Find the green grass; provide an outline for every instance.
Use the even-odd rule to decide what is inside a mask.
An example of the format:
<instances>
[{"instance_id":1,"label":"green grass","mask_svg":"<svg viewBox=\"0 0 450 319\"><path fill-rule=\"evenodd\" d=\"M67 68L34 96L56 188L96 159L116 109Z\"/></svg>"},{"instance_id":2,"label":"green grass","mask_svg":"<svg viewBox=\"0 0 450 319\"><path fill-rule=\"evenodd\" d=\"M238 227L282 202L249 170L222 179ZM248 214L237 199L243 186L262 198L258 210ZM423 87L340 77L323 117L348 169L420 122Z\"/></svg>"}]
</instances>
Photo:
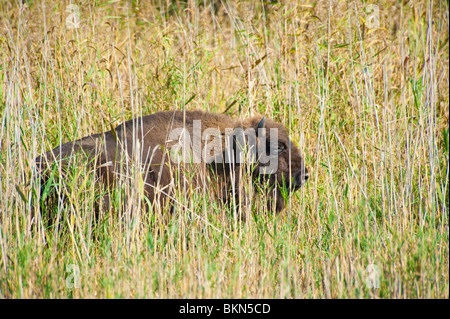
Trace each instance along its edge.
<instances>
[{"instance_id":1,"label":"green grass","mask_svg":"<svg viewBox=\"0 0 450 319\"><path fill-rule=\"evenodd\" d=\"M190 3L176 2L168 7L166 1L143 2L80 2L80 29L66 28L66 2L29 1L24 5L1 2L0 60L0 298L449 298L449 206L448 163L449 84L448 1L379 2L379 28L370 28L363 2L264 3L247 1ZM141 174L131 168L113 191L114 208L94 219L94 208L100 192L92 175L82 167L74 167L69 177L54 178L58 194L51 209L45 206L38 226L30 228L30 215L40 204L40 187L33 161L39 154L67 141L106 130L130 118L159 111L185 108L224 112L243 118L259 112L285 124L304 157L311 177L306 185L290 197L286 210L279 216L267 211L264 197L248 195L240 218L231 209L212 199L208 189L179 188L176 194L177 210L172 216L166 207L153 206L147 214L142 208ZM380 289L368 288L366 269L374 263L380 270ZM73 278L72 264L79 268L79 288L69 288ZM54 224L44 223L50 210L58 217ZM256 191L249 182L243 185L247 194Z\"/></svg>"}]
</instances>

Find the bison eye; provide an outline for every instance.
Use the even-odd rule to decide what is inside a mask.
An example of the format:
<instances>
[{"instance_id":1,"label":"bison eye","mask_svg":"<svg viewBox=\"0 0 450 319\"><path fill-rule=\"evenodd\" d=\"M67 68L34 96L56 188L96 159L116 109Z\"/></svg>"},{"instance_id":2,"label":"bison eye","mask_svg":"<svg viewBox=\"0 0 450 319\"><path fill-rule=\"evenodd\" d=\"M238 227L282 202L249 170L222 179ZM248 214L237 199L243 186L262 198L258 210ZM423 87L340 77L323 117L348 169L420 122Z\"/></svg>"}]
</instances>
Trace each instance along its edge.
<instances>
[{"instance_id":1,"label":"bison eye","mask_svg":"<svg viewBox=\"0 0 450 319\"><path fill-rule=\"evenodd\" d=\"M270 141L267 141L266 144L266 154L274 155L278 155L282 153L286 150L286 146L284 143L280 142L276 145L270 143Z\"/></svg>"},{"instance_id":2,"label":"bison eye","mask_svg":"<svg viewBox=\"0 0 450 319\"><path fill-rule=\"evenodd\" d=\"M276 149L275 153L278 155L282 153L286 150L286 145L283 143L279 142L278 145L277 149Z\"/></svg>"},{"instance_id":3,"label":"bison eye","mask_svg":"<svg viewBox=\"0 0 450 319\"><path fill-rule=\"evenodd\" d=\"M274 145L267 141L266 146L266 154L276 155L280 155L282 153L286 150L286 146L284 143L280 142L278 142L278 145Z\"/></svg>"}]
</instances>

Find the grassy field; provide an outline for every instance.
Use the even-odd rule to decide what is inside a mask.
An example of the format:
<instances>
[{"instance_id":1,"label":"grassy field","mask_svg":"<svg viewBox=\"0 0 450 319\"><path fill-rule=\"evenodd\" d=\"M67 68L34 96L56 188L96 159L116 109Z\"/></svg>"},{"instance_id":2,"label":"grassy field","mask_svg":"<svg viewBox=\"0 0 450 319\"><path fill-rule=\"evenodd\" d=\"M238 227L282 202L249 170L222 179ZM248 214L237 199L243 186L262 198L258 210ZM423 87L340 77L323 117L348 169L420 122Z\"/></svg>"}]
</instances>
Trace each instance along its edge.
<instances>
[{"instance_id":1,"label":"grassy field","mask_svg":"<svg viewBox=\"0 0 450 319\"><path fill-rule=\"evenodd\" d=\"M0 298L449 298L449 6L448 1L379 1L375 7L360 1L261 2L255 1L107 1L94 1L58 1L0 1ZM199 109L232 114L235 118L261 113L285 124L305 158L310 175L307 185L290 197L286 210L277 216L263 207L264 198L248 199L241 219L210 197L208 189L181 189L177 194L178 207L175 215L156 207L149 214L141 210L140 173L131 171L117 188L117 203L128 197L124 214L106 214L94 219L95 179L89 172L74 169L72 177L57 183L59 198L55 212L59 222L47 228L38 214L39 226L30 228L30 213L39 206L40 187L33 161L40 154L62 143L106 130L132 117L173 109ZM375 287L368 282L370 269L375 269ZM253 186L245 184L250 194Z\"/></svg>"}]
</instances>

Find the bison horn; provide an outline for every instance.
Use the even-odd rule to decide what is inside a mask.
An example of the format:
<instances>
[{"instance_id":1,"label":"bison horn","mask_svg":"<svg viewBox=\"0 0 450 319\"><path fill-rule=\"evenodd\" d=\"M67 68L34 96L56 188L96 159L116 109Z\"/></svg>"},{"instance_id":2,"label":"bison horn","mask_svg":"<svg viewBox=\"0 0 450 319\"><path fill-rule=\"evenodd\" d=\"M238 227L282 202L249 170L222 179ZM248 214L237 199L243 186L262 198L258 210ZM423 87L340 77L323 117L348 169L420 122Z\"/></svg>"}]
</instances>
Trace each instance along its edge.
<instances>
[{"instance_id":1,"label":"bison horn","mask_svg":"<svg viewBox=\"0 0 450 319\"><path fill-rule=\"evenodd\" d=\"M263 117L259 123L257 127L257 130L264 128L265 124L265 117Z\"/></svg>"}]
</instances>

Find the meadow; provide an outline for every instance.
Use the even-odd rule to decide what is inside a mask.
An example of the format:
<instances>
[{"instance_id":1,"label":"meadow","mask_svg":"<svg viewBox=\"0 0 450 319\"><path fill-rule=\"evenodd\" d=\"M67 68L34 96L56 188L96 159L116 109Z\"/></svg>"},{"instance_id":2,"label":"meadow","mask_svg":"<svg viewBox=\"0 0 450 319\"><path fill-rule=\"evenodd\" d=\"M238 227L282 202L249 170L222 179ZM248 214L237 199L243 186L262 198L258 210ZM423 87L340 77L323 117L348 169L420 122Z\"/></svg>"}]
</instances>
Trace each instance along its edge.
<instances>
[{"instance_id":1,"label":"meadow","mask_svg":"<svg viewBox=\"0 0 450 319\"><path fill-rule=\"evenodd\" d=\"M0 1L0 298L449 298L449 1L381 1L372 4L364 1L167 1L35 1ZM126 208L95 218L94 207L98 198L95 176L84 168L74 169L69 178L55 179L52 185L41 185L34 162L36 157L60 144L106 130L134 117L173 109L200 109L244 118L259 113L285 124L304 156L310 177L306 185L289 197L287 207L280 215L267 210L263 196L249 196L240 215L210 198L208 189L181 188L176 194L177 208L172 216L164 207L154 207L148 212L143 211L142 172L130 170L116 189L115 204ZM45 223L44 200L50 186L56 188L57 196L53 210L57 220L52 226ZM257 190L250 181L244 185L250 195ZM37 226L31 227L31 213L36 213Z\"/></svg>"}]
</instances>

